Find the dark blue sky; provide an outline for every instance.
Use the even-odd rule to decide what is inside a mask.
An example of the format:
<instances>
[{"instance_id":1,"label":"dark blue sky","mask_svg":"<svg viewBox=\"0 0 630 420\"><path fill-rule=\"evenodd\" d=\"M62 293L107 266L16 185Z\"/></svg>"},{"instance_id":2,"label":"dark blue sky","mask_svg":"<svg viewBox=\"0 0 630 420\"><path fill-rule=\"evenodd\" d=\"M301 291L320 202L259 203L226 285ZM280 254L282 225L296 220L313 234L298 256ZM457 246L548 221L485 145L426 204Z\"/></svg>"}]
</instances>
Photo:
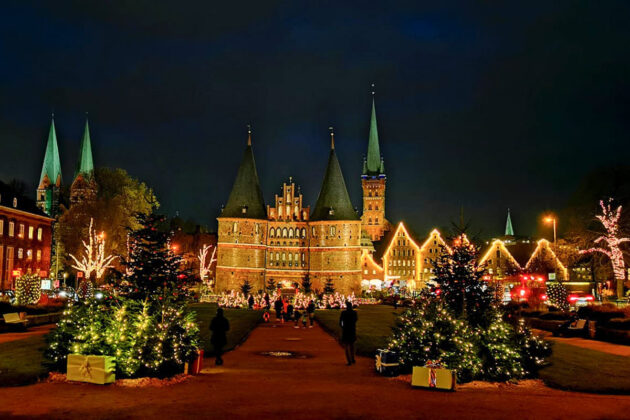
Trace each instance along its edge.
<instances>
[{"instance_id":1,"label":"dark blue sky","mask_svg":"<svg viewBox=\"0 0 630 420\"><path fill-rule=\"evenodd\" d=\"M595 167L628 161L630 46L630 11L627 2L560 1L496 2L299 2L160 2L142 0L119 2L58 1L54 2L7 1L0 4L0 179L20 178L34 186L38 180L51 110L55 112L65 181L70 181L77 158L85 111L89 111L96 165L122 167L154 188L165 211L213 225L221 204L226 201L245 143L245 124L254 125L254 151L267 203L290 174L302 187L307 202L315 204L329 149L328 125L334 125L338 152L353 202L360 207L360 171L367 144L371 82L375 83L381 145L388 176L388 219L407 220L418 233L457 219L460 207L486 235L499 234L504 227L506 207L512 208L515 230L520 234L534 233L540 211L562 207L581 177Z\"/></svg>"}]
</instances>

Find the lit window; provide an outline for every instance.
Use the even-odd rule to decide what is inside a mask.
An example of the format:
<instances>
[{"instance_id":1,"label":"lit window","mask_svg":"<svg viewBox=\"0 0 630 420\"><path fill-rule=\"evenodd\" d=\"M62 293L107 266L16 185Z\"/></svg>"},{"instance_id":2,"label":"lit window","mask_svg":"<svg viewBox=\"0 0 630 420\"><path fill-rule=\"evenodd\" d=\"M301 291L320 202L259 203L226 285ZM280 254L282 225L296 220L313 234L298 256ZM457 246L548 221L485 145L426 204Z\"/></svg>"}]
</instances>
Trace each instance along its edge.
<instances>
[{"instance_id":1,"label":"lit window","mask_svg":"<svg viewBox=\"0 0 630 420\"><path fill-rule=\"evenodd\" d=\"M333 236L336 234L336 228L335 226L331 226L330 229L330 235Z\"/></svg>"},{"instance_id":2,"label":"lit window","mask_svg":"<svg viewBox=\"0 0 630 420\"><path fill-rule=\"evenodd\" d=\"M29 226L28 233L28 239L31 239L32 241L34 234L34 228L33 226Z\"/></svg>"},{"instance_id":3,"label":"lit window","mask_svg":"<svg viewBox=\"0 0 630 420\"><path fill-rule=\"evenodd\" d=\"M14 231L15 225L13 221L9 222L9 236L12 237L14 236Z\"/></svg>"},{"instance_id":4,"label":"lit window","mask_svg":"<svg viewBox=\"0 0 630 420\"><path fill-rule=\"evenodd\" d=\"M27 251L27 258L28 260L32 260L33 256L32 250L30 249L28 250Z\"/></svg>"},{"instance_id":5,"label":"lit window","mask_svg":"<svg viewBox=\"0 0 630 420\"><path fill-rule=\"evenodd\" d=\"M14 198L13 201L13 207L16 208L18 203L17 198Z\"/></svg>"},{"instance_id":6,"label":"lit window","mask_svg":"<svg viewBox=\"0 0 630 420\"><path fill-rule=\"evenodd\" d=\"M38 227L37 234L37 238L40 242L42 239L43 233L43 229L40 227L39 229Z\"/></svg>"},{"instance_id":7,"label":"lit window","mask_svg":"<svg viewBox=\"0 0 630 420\"><path fill-rule=\"evenodd\" d=\"M366 274L368 274L368 270L364 270L364 274L368 275Z\"/></svg>"},{"instance_id":8,"label":"lit window","mask_svg":"<svg viewBox=\"0 0 630 420\"><path fill-rule=\"evenodd\" d=\"M237 222L234 222L233 225L233 233L236 233L238 228L238 226Z\"/></svg>"},{"instance_id":9,"label":"lit window","mask_svg":"<svg viewBox=\"0 0 630 420\"><path fill-rule=\"evenodd\" d=\"M273 228L270 229L270 235L269 233L270 237L272 237L273 238L275 234L275 229Z\"/></svg>"},{"instance_id":10,"label":"lit window","mask_svg":"<svg viewBox=\"0 0 630 420\"><path fill-rule=\"evenodd\" d=\"M4 220L0 220L0 235L3 235L4 227Z\"/></svg>"},{"instance_id":11,"label":"lit window","mask_svg":"<svg viewBox=\"0 0 630 420\"><path fill-rule=\"evenodd\" d=\"M42 255L42 251L41 250L37 250L36 254L36 258L37 262L40 262L41 260Z\"/></svg>"},{"instance_id":12,"label":"lit window","mask_svg":"<svg viewBox=\"0 0 630 420\"><path fill-rule=\"evenodd\" d=\"M18 258L21 259L23 258L23 250L24 249L20 248L18 250Z\"/></svg>"},{"instance_id":13,"label":"lit window","mask_svg":"<svg viewBox=\"0 0 630 420\"><path fill-rule=\"evenodd\" d=\"M19 227L19 237L22 238L24 237L25 231L25 226L24 224L20 224Z\"/></svg>"}]
</instances>

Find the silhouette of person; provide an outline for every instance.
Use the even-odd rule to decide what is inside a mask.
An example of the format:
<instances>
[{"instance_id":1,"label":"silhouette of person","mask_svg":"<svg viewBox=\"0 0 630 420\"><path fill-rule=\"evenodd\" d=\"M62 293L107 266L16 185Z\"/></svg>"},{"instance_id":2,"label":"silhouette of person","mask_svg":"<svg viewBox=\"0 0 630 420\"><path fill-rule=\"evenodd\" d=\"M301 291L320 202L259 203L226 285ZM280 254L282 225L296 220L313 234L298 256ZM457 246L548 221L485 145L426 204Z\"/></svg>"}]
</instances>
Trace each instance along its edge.
<instances>
[{"instance_id":1,"label":"silhouette of person","mask_svg":"<svg viewBox=\"0 0 630 420\"><path fill-rule=\"evenodd\" d=\"M356 340L356 324L358 320L358 315L353 309L352 303L350 301L346 301L346 309L341 314L339 322L340 326L342 329L342 334L341 341L344 346L348 366L355 363L355 346L354 344Z\"/></svg>"},{"instance_id":2,"label":"silhouette of person","mask_svg":"<svg viewBox=\"0 0 630 420\"><path fill-rule=\"evenodd\" d=\"M211 344L213 345L216 359L215 362L216 365L222 365L223 361L222 356L223 352L223 348L227 343L227 338L226 334L230 327L229 322L224 316L222 308L218 308L216 316L211 320L210 329L212 331L211 340Z\"/></svg>"},{"instance_id":3,"label":"silhouette of person","mask_svg":"<svg viewBox=\"0 0 630 420\"><path fill-rule=\"evenodd\" d=\"M314 315L315 311L315 305L313 300L310 300L309 305L308 303L307 309L308 317L310 324L309 328L312 328L313 324Z\"/></svg>"},{"instance_id":4,"label":"silhouette of person","mask_svg":"<svg viewBox=\"0 0 630 420\"><path fill-rule=\"evenodd\" d=\"M274 304L274 308L276 313L276 321L280 321L281 316L283 308L283 303L280 297L278 297Z\"/></svg>"}]
</instances>

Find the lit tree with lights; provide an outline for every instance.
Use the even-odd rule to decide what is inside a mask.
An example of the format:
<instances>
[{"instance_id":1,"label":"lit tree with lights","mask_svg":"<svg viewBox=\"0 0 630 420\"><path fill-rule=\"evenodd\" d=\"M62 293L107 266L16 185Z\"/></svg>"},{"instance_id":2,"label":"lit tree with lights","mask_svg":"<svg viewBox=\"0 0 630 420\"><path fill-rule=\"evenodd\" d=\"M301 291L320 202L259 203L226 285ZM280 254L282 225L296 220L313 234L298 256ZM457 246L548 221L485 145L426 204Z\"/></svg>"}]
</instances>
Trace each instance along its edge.
<instances>
[{"instance_id":1,"label":"lit tree with lights","mask_svg":"<svg viewBox=\"0 0 630 420\"><path fill-rule=\"evenodd\" d=\"M618 206L616 210L612 210L612 198L606 203L601 199L600 204L602 210L602 214L595 217L603 224L606 233L594 240L595 244L605 243L605 247L596 247L581 251L584 253L601 253L607 256L611 262L615 279L617 284L617 295L619 299L623 298L624 283L626 276L625 264L620 246L622 243L630 241L630 238L626 238L620 237L619 221L621 216L622 206Z\"/></svg>"},{"instance_id":2,"label":"lit tree with lights","mask_svg":"<svg viewBox=\"0 0 630 420\"><path fill-rule=\"evenodd\" d=\"M198 259L200 263L199 272L201 280L205 281L211 271L212 264L217 261L216 257L216 253L217 247L208 244L205 245L199 250ZM211 248L213 249L211 254L209 260L208 259L209 252Z\"/></svg>"},{"instance_id":3,"label":"lit tree with lights","mask_svg":"<svg viewBox=\"0 0 630 420\"><path fill-rule=\"evenodd\" d=\"M184 286L188 278L188 273L181 269L182 258L174 253L170 245L171 233L160 230L159 226L163 224L165 217L160 215L139 213L135 216L141 228L129 232L129 256L124 263L127 272L126 279L134 289L132 295L142 299L146 298L157 301L178 301L185 297Z\"/></svg>"},{"instance_id":4,"label":"lit tree with lights","mask_svg":"<svg viewBox=\"0 0 630 420\"><path fill-rule=\"evenodd\" d=\"M74 262L72 267L84 273L88 281L91 277L92 273L95 273L96 281L100 280L107 269L112 267L111 263L118 257L106 254L105 249L106 244L104 231L97 235L93 225L93 220L91 217L88 234L88 241L82 241L84 247L83 252L80 256L80 260L72 254L68 255Z\"/></svg>"}]
</instances>

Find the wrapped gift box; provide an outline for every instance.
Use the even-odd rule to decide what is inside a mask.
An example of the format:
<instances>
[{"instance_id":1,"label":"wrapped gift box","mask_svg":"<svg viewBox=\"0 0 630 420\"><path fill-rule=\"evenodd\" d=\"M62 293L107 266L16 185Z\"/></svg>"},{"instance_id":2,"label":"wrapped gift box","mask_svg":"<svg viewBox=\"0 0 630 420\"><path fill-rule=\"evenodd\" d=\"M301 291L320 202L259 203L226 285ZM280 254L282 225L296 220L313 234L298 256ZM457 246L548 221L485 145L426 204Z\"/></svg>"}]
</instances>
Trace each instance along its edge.
<instances>
[{"instance_id":1,"label":"wrapped gift box","mask_svg":"<svg viewBox=\"0 0 630 420\"><path fill-rule=\"evenodd\" d=\"M113 383L115 380L115 357L106 356L69 354L67 362L67 379L70 381L76 381L100 384Z\"/></svg>"},{"instance_id":2,"label":"wrapped gift box","mask_svg":"<svg viewBox=\"0 0 630 420\"><path fill-rule=\"evenodd\" d=\"M412 386L419 387L437 389L454 391L456 383L456 376L454 371L449 369L444 368L437 365L428 365L424 367L413 367L412 378Z\"/></svg>"},{"instance_id":3,"label":"wrapped gift box","mask_svg":"<svg viewBox=\"0 0 630 420\"><path fill-rule=\"evenodd\" d=\"M396 352L384 349L379 349L376 354L375 361L375 368L377 372L385 376L389 376L391 377L398 376L399 372L399 360L398 353Z\"/></svg>"},{"instance_id":4,"label":"wrapped gift box","mask_svg":"<svg viewBox=\"0 0 630 420\"><path fill-rule=\"evenodd\" d=\"M201 349L197 351L197 354L194 360L190 362L186 362L185 364L184 373L192 375L196 375L200 373L203 367L204 350Z\"/></svg>"}]
</instances>

